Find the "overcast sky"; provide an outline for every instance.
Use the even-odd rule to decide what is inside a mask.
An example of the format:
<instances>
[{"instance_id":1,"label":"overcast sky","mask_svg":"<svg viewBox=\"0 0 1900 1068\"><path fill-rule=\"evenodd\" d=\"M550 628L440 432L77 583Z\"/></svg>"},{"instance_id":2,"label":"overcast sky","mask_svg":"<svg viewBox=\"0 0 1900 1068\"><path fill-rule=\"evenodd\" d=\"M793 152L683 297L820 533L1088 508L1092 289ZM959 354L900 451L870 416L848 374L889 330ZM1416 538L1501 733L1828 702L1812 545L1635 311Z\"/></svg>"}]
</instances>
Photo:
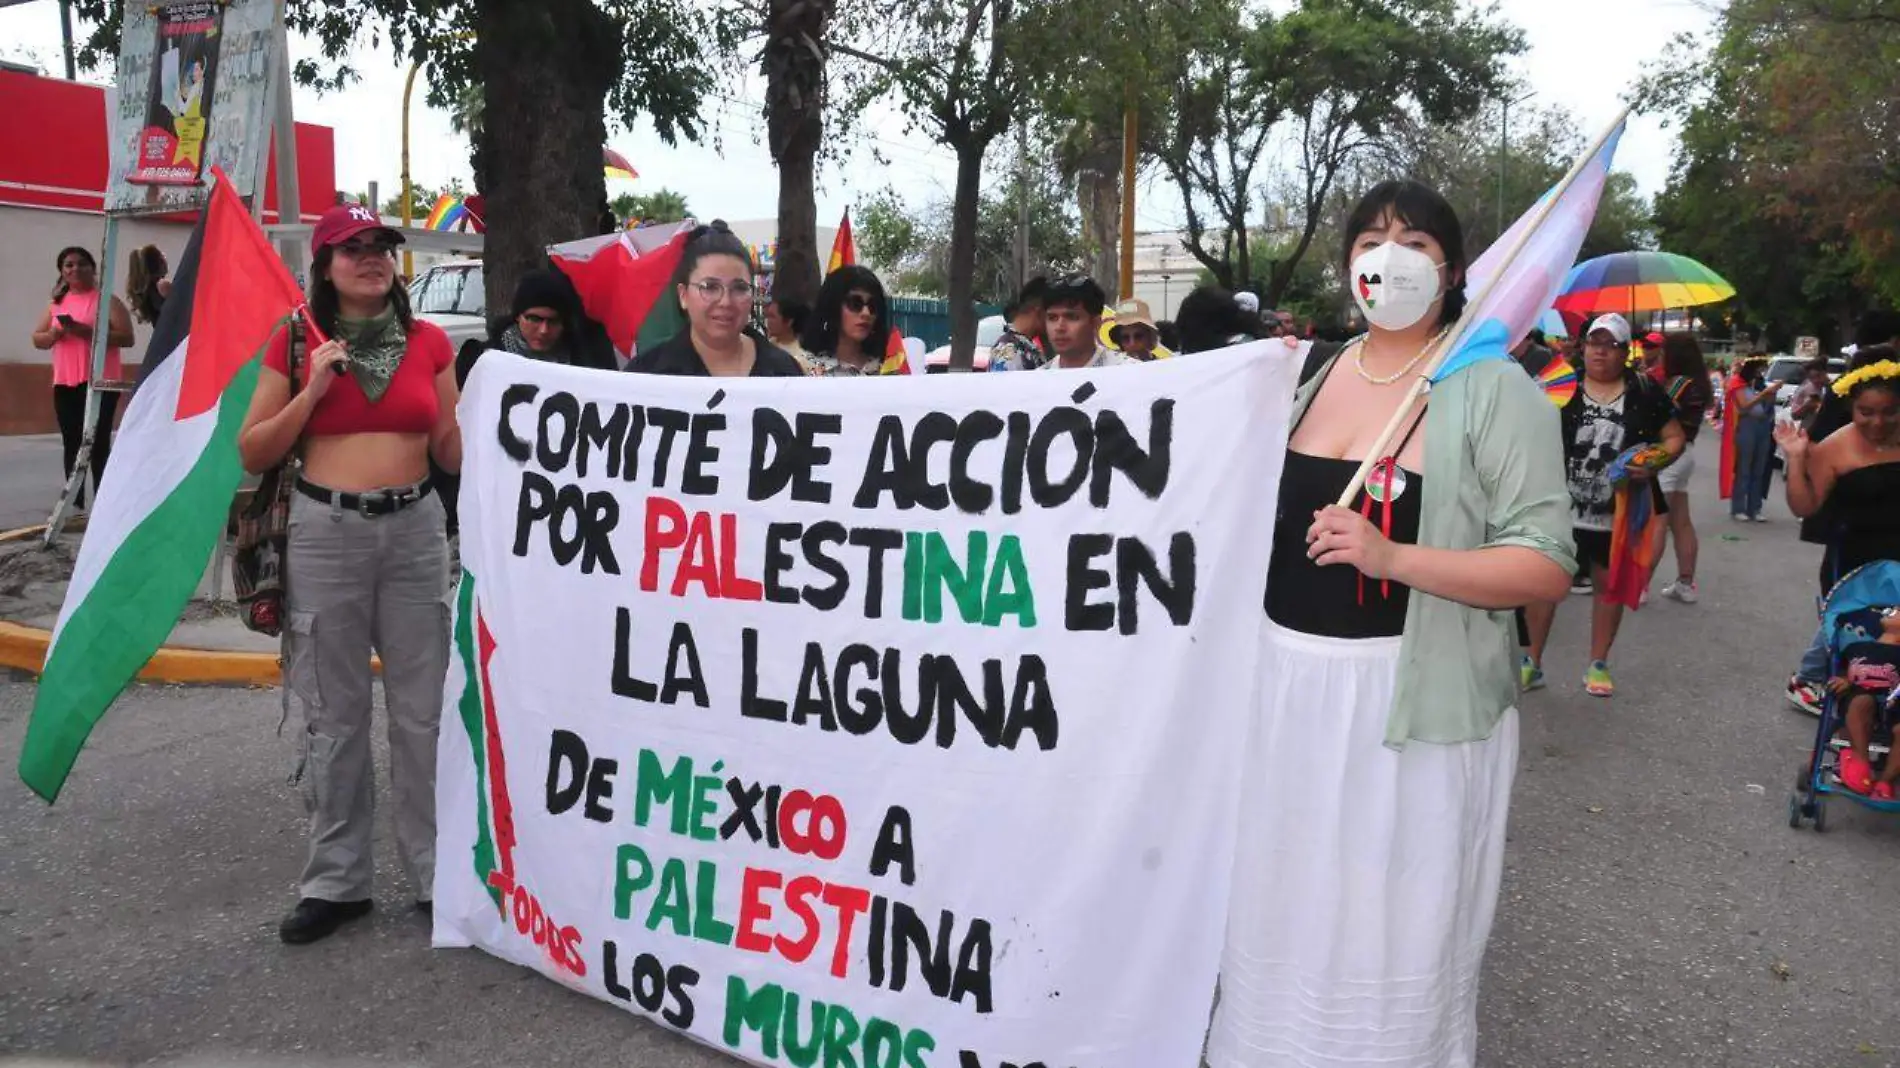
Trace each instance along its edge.
<instances>
[{"instance_id":1,"label":"overcast sky","mask_svg":"<svg viewBox=\"0 0 1900 1068\"><path fill-rule=\"evenodd\" d=\"M1531 50L1514 65L1536 95L1532 104L1563 106L1577 117L1583 133L1595 133L1615 115L1622 94L1678 33L1706 28L1712 18L1706 0L1591 0L1590 4L1544 0L1499 0L1502 15L1525 30ZM610 183L610 193L668 188L683 192L699 218L766 219L776 211L776 186L758 107L760 86L755 79L726 98L706 102L709 143L668 148L644 122L629 129L610 129L609 142L641 172L636 183ZM386 54L357 56L363 80L343 92L321 95L300 88L295 102L298 120L329 125L336 133L338 187L357 192L373 179L392 193L399 181L401 67ZM888 113L861 124L849 162L820 168L819 217L828 223L854 201L890 185L912 203L949 197L955 174L950 152L906 131L902 119ZM412 117L412 172L417 182L433 186L455 176L470 182L466 142L451 132L446 114L423 107L419 87ZM51 0L0 9L0 57L32 59L53 74L60 69L58 5ZM1653 195L1666 182L1675 140L1656 120L1638 116L1621 143L1617 166L1634 174L1644 194ZM1146 180L1139 193L1137 224L1144 230L1175 228L1180 221L1178 200L1163 181ZM293 53L310 46L293 40Z\"/></svg>"}]
</instances>

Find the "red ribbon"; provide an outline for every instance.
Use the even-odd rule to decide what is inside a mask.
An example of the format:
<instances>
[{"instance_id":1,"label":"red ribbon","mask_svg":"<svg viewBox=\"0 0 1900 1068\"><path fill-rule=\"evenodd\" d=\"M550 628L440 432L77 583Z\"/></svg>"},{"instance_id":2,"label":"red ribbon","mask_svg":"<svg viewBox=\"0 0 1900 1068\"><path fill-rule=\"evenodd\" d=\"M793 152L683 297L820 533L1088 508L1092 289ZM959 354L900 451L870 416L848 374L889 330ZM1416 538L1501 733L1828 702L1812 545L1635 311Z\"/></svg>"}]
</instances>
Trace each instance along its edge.
<instances>
[{"instance_id":1,"label":"red ribbon","mask_svg":"<svg viewBox=\"0 0 1900 1068\"><path fill-rule=\"evenodd\" d=\"M1396 456L1388 456L1375 464L1367 480L1360 511L1363 518L1371 519L1373 501L1372 488L1376 482L1382 494L1380 526L1383 536L1390 540L1392 529L1392 511L1393 487L1397 465ZM1357 599L1359 607L1365 605L1365 575L1361 571L1358 576ZM1380 579L1380 594L1382 598L1390 599L1390 579Z\"/></svg>"}]
</instances>

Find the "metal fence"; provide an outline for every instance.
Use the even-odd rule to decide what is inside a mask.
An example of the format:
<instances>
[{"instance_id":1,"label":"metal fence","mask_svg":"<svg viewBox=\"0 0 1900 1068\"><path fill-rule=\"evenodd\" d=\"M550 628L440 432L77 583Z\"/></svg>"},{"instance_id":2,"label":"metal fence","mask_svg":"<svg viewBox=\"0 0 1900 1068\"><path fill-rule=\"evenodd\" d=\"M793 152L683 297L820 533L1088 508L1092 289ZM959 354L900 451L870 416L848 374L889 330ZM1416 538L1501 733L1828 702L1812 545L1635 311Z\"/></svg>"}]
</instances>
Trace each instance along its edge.
<instances>
[{"instance_id":1,"label":"metal fence","mask_svg":"<svg viewBox=\"0 0 1900 1068\"><path fill-rule=\"evenodd\" d=\"M917 298L893 298L891 302L891 311L894 324L906 337L916 337L923 340L926 350L933 349L949 343L951 335L950 308L948 301ZM1001 313L1001 306L978 303L975 308L978 319Z\"/></svg>"}]
</instances>

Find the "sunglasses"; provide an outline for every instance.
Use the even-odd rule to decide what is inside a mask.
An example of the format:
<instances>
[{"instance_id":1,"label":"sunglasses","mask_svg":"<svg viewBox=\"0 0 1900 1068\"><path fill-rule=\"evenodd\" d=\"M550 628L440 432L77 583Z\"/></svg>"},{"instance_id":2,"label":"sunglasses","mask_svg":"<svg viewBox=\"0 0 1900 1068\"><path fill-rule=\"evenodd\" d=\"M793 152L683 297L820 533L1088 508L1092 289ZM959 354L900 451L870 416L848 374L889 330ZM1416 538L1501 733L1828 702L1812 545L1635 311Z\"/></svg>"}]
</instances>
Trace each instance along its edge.
<instances>
[{"instance_id":1,"label":"sunglasses","mask_svg":"<svg viewBox=\"0 0 1900 1068\"><path fill-rule=\"evenodd\" d=\"M380 240L364 241L352 240L335 246L338 253L353 259L378 258L388 258L394 256L396 245L392 242Z\"/></svg>"},{"instance_id":2,"label":"sunglasses","mask_svg":"<svg viewBox=\"0 0 1900 1068\"><path fill-rule=\"evenodd\" d=\"M688 283L689 288L696 290L708 303L717 302L727 296L740 301L749 300L754 292L754 286L749 282L742 280L734 280L728 283L716 278L708 278Z\"/></svg>"},{"instance_id":3,"label":"sunglasses","mask_svg":"<svg viewBox=\"0 0 1900 1068\"><path fill-rule=\"evenodd\" d=\"M872 311L875 306L874 298L862 293L851 293L845 299L843 303L844 308L854 313L861 313Z\"/></svg>"}]
</instances>

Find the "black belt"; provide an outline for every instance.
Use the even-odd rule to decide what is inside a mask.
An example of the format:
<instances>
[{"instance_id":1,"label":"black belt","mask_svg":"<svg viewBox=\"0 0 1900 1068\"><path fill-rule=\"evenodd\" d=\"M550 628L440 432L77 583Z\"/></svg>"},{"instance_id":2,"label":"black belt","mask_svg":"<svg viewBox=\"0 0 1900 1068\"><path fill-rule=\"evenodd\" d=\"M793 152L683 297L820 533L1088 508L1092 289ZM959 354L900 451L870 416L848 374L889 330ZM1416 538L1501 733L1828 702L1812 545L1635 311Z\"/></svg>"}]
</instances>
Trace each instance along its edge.
<instances>
[{"instance_id":1,"label":"black belt","mask_svg":"<svg viewBox=\"0 0 1900 1068\"><path fill-rule=\"evenodd\" d=\"M341 510L353 512L366 517L376 517L397 513L423 500L433 490L432 482L426 479L412 486L362 493L338 492L300 478L296 482L297 491L322 504L333 504Z\"/></svg>"}]
</instances>

